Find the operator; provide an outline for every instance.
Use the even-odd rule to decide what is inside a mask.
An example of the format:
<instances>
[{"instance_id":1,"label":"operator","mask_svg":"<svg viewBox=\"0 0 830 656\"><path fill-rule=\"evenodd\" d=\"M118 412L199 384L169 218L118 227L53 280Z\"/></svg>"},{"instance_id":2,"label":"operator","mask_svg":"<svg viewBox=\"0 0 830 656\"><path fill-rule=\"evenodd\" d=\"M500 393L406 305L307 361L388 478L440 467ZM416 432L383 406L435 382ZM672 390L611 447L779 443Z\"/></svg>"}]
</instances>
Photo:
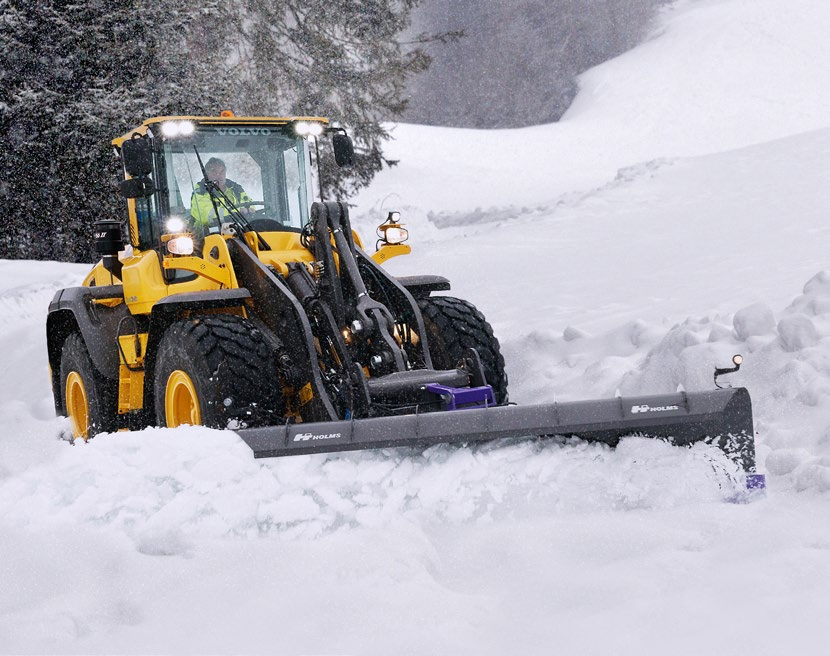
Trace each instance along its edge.
<instances>
[{"instance_id":1,"label":"operator","mask_svg":"<svg viewBox=\"0 0 830 656\"><path fill-rule=\"evenodd\" d=\"M240 184L226 178L226 166L222 159L211 157L205 165L206 178L215 184L222 193L215 193L212 198L206 187L205 180L200 181L196 186L191 197L191 214L196 232L203 234L209 233L211 226L219 227L230 208L234 207L244 214L248 214L252 211L250 206L240 208L241 204L252 202L252 198L244 190ZM217 221L214 202L219 211L219 221Z\"/></svg>"}]
</instances>

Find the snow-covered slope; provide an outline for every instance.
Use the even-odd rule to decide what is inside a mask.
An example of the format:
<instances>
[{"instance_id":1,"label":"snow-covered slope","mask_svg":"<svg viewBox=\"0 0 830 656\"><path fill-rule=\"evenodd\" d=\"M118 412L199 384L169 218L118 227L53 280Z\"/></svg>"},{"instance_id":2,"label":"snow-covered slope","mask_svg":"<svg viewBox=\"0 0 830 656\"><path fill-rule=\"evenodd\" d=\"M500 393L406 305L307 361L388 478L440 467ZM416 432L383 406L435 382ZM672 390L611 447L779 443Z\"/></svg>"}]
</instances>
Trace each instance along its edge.
<instances>
[{"instance_id":1,"label":"snow-covered slope","mask_svg":"<svg viewBox=\"0 0 830 656\"><path fill-rule=\"evenodd\" d=\"M588 191L612 180L618 169L659 158L701 155L751 145L826 127L830 93L830 43L825 36L830 22L830 4L813 0L680 0L664 12L649 42L582 75L580 93L560 123L517 130L481 131L398 125L392 128L394 140L384 155L402 163L377 179L357 200L362 210L396 207L431 212L467 212L475 208L533 207L551 204L564 195Z\"/></svg>"},{"instance_id":2,"label":"snow-covered slope","mask_svg":"<svg viewBox=\"0 0 830 656\"><path fill-rule=\"evenodd\" d=\"M190 653L763 654L822 653L830 586L830 284L825 218L830 212L830 118L826 117L830 56L818 26L830 24L830 10L821 3L787 0L701 0L678 3L647 44L586 74L578 101L562 124L495 133L396 126L398 166L358 199L357 222L370 231L380 209L403 209L413 236L413 255L389 263L394 273L441 273L488 315L503 343L514 401L535 401L710 388L712 368L741 351L747 363L733 381L752 391L761 462L768 475L768 498L748 505L728 503L734 491L726 458L708 448L680 449L633 437L613 451L597 445L523 442L255 461L234 433L192 428L103 435L76 447L58 439L65 422L54 418L45 354L44 314L55 289L80 283L87 267L35 262L0 262L0 653Z\"/></svg>"}]
</instances>

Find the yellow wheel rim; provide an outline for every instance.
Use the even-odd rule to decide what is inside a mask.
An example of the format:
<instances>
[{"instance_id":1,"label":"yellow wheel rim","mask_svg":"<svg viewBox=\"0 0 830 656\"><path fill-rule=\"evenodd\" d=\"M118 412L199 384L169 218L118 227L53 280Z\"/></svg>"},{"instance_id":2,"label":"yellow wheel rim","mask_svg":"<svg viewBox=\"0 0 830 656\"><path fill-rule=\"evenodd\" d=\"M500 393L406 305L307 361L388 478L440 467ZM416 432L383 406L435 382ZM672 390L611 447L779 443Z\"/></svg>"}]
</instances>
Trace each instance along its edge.
<instances>
[{"instance_id":1,"label":"yellow wheel rim","mask_svg":"<svg viewBox=\"0 0 830 656\"><path fill-rule=\"evenodd\" d=\"M73 439L80 438L87 442L89 436L89 410L87 393L81 375L75 371L71 371L67 377L66 382L65 396L66 400L66 409L70 420Z\"/></svg>"},{"instance_id":2,"label":"yellow wheel rim","mask_svg":"<svg viewBox=\"0 0 830 656\"><path fill-rule=\"evenodd\" d=\"M177 370L170 374L167 382L165 394L165 414L167 426L172 428L187 424L192 425L201 425L201 416L197 391L189 375L183 371Z\"/></svg>"}]
</instances>

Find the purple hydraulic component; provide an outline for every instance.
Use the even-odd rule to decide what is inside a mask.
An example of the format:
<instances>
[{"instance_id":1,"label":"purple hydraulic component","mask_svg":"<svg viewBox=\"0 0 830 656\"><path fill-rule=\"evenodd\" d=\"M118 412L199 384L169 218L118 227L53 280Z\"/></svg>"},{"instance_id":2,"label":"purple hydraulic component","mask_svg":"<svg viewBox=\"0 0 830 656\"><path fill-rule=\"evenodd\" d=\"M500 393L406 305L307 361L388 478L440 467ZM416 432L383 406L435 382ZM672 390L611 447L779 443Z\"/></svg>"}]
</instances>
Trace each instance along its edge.
<instances>
[{"instance_id":1,"label":"purple hydraulic component","mask_svg":"<svg viewBox=\"0 0 830 656\"><path fill-rule=\"evenodd\" d=\"M487 385L481 387L463 388L455 388L433 383L426 386L427 391L440 396L446 400L447 404L447 410L453 410L474 409L496 405L495 397L492 387Z\"/></svg>"},{"instance_id":2,"label":"purple hydraulic component","mask_svg":"<svg viewBox=\"0 0 830 656\"><path fill-rule=\"evenodd\" d=\"M747 490L765 490L766 488L765 475L756 473L748 473L746 476L746 486Z\"/></svg>"}]
</instances>

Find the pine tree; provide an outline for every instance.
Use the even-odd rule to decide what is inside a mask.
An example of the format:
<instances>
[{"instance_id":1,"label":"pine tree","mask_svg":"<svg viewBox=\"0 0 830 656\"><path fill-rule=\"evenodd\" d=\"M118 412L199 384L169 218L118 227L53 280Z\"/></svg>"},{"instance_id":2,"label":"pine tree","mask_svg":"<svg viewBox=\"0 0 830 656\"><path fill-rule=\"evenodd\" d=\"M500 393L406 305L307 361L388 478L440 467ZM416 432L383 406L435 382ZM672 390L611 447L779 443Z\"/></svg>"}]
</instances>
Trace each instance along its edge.
<instances>
[{"instance_id":1,"label":"pine tree","mask_svg":"<svg viewBox=\"0 0 830 656\"><path fill-rule=\"evenodd\" d=\"M403 97L407 79L425 70L431 61L419 44L412 47L402 47L398 36L409 27L411 11L421 0L370 0L334 2L330 0L246 0L238 6L243 19L236 22L237 31L233 75L236 82L234 94L242 113L291 116L310 115L329 117L347 127L357 146L357 162L349 171L339 170L334 166L330 148L321 148L322 162L329 192L341 197L368 183L383 166L382 145L388 135L382 123L401 115L406 105ZM438 35L423 35L422 41L442 37Z\"/></svg>"},{"instance_id":2,"label":"pine tree","mask_svg":"<svg viewBox=\"0 0 830 656\"><path fill-rule=\"evenodd\" d=\"M238 4L211 0L187 3L182 0L129 0L113 5L105 0L78 0L75 4L53 0L0 0L0 214L5 222L0 238L0 257L69 260L90 260L90 227L96 219L123 216L124 203L114 190L120 175L109 141L152 115L215 114L224 107L251 114L325 115L340 119L357 140L359 161L353 172L328 173L331 188L340 194L367 183L383 164L381 145L385 135L381 122L402 111L401 94L407 76L424 69L429 59L417 48L405 53L396 40L417 0L372 0L335 2L247 0Z\"/></svg>"},{"instance_id":3,"label":"pine tree","mask_svg":"<svg viewBox=\"0 0 830 656\"><path fill-rule=\"evenodd\" d=\"M136 0L111 9L106 0L90 0L73 4L51 1L20 2L0 0L0 11L5 19L0 27L0 50L2 129L0 140L0 186L5 192L0 202L7 226L0 241L0 257L48 258L62 260L89 259L90 227L96 219L122 215L123 202L114 191L120 173L110 145L111 139L152 114L177 112L182 105L177 74L187 69L186 52L174 45L182 41L174 35L188 29L193 20L188 14L176 14L165 0ZM204 88L195 100L201 105L210 103Z\"/></svg>"}]
</instances>

